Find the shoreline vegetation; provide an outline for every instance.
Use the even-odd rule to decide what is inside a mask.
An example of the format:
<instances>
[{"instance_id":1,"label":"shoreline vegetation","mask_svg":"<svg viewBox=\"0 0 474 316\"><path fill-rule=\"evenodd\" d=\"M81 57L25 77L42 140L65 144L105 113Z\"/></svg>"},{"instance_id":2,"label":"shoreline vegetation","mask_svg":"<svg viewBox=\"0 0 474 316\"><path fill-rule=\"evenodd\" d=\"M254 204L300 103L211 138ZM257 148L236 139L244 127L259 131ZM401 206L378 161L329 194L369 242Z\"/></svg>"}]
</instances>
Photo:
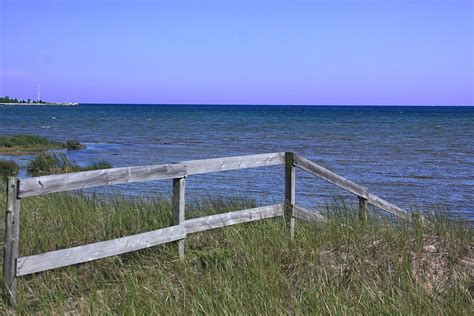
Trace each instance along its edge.
<instances>
[{"instance_id":1,"label":"shoreline vegetation","mask_svg":"<svg viewBox=\"0 0 474 316\"><path fill-rule=\"evenodd\" d=\"M26 168L27 174L34 177L47 175L69 173L74 172L95 170L112 168L112 164L106 161L102 161L96 162L83 166L78 165L75 161L70 160L64 153L41 153L30 162ZM10 176L18 176L21 167L13 160L0 160L0 183Z\"/></svg>"},{"instance_id":2,"label":"shoreline vegetation","mask_svg":"<svg viewBox=\"0 0 474 316\"><path fill-rule=\"evenodd\" d=\"M35 177L39 176L84 171L113 168L111 164L105 161L91 163L85 166L80 166L75 162L71 160L63 153L41 153L33 160L29 164L27 168L28 174Z\"/></svg>"},{"instance_id":3,"label":"shoreline vegetation","mask_svg":"<svg viewBox=\"0 0 474 316\"><path fill-rule=\"evenodd\" d=\"M0 183L1 185L2 181L8 177L13 176L17 176L19 172L20 168L20 167L15 161L11 160L0 160Z\"/></svg>"},{"instance_id":4,"label":"shoreline vegetation","mask_svg":"<svg viewBox=\"0 0 474 316\"><path fill-rule=\"evenodd\" d=\"M357 207L338 200L323 211L327 221L323 223L298 222L295 238L291 240L288 228L281 217L208 231L186 237L186 259L179 260L176 242L136 252L18 278L18 314L190 314L467 314L473 314L474 272L473 231L468 227L440 216L432 216L429 225L423 227L404 222L391 221L372 212L366 224L358 220ZM117 195L106 196L75 193L59 193L23 199L20 232L20 255L25 256L135 234L169 226L172 206L169 198L161 196L127 198ZM259 206L253 200L237 197L233 199L194 199L187 204L187 217L191 218ZM0 303L0 311L8 313L8 308ZM0 204L6 203L2 194Z\"/></svg>"},{"instance_id":5,"label":"shoreline vegetation","mask_svg":"<svg viewBox=\"0 0 474 316\"><path fill-rule=\"evenodd\" d=\"M84 166L80 166L76 162L69 159L65 153L47 152L48 150L57 149L78 150L85 149L86 146L75 140L69 140L65 143L52 141L44 137L32 135L17 135L11 136L0 137L0 154L5 155L23 155L36 154L36 156L28 165L26 169L27 173L32 176L36 176L83 171L112 168L111 164L105 161L94 162ZM17 176L20 170L20 166L13 160L4 160L0 159L0 181L9 176Z\"/></svg>"},{"instance_id":6,"label":"shoreline vegetation","mask_svg":"<svg viewBox=\"0 0 474 316\"><path fill-rule=\"evenodd\" d=\"M15 135L13 136L0 136L0 154L16 155L27 154L38 152L41 152L52 149L63 149L74 150L85 149L86 146L75 140L69 140L64 143L60 142L52 141L44 137L33 135Z\"/></svg>"},{"instance_id":7,"label":"shoreline vegetation","mask_svg":"<svg viewBox=\"0 0 474 316\"><path fill-rule=\"evenodd\" d=\"M53 102L41 100L37 100L27 99L25 100L21 99L11 98L8 96L4 96L6 97L0 97L0 105L40 105L61 106L72 106L80 104L76 102Z\"/></svg>"}]
</instances>

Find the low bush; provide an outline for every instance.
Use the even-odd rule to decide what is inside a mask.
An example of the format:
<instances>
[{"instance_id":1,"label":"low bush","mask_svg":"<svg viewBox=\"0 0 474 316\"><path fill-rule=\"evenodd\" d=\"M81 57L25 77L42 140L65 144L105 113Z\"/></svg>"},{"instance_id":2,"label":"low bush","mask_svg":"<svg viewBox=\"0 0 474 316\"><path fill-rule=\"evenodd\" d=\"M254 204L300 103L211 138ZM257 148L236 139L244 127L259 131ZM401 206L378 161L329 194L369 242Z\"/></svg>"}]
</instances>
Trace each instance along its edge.
<instances>
[{"instance_id":1,"label":"low bush","mask_svg":"<svg viewBox=\"0 0 474 316\"><path fill-rule=\"evenodd\" d=\"M84 149L87 147L79 142L80 141L74 140L68 140L66 143L66 148L69 150L77 150Z\"/></svg>"},{"instance_id":2,"label":"low bush","mask_svg":"<svg viewBox=\"0 0 474 316\"><path fill-rule=\"evenodd\" d=\"M33 135L16 135L14 136L6 136L0 137L0 147L11 148L24 148L47 147L51 147L55 148L64 146L62 143L56 142L51 141L44 137Z\"/></svg>"},{"instance_id":3,"label":"low bush","mask_svg":"<svg viewBox=\"0 0 474 316\"><path fill-rule=\"evenodd\" d=\"M46 138L41 136L31 135L15 135L13 136L4 136L0 137L0 150L8 152L9 151L40 151L49 149L62 148L66 148L69 150L78 150L87 148L77 140L69 140L65 143L52 141Z\"/></svg>"},{"instance_id":4,"label":"low bush","mask_svg":"<svg viewBox=\"0 0 474 316\"><path fill-rule=\"evenodd\" d=\"M112 164L106 161L98 161L100 162L91 163L87 166L81 169L85 170L92 170L107 169L112 168Z\"/></svg>"},{"instance_id":5,"label":"low bush","mask_svg":"<svg viewBox=\"0 0 474 316\"><path fill-rule=\"evenodd\" d=\"M82 171L92 170L103 169L111 168L113 166L109 163L104 161L90 164L86 166L80 166L75 162L71 160L63 153L40 153L35 159L31 161L27 168L28 173L33 176L37 176L54 174L75 172Z\"/></svg>"},{"instance_id":6,"label":"low bush","mask_svg":"<svg viewBox=\"0 0 474 316\"><path fill-rule=\"evenodd\" d=\"M1 182L3 178L4 179L9 176L16 176L18 173L20 168L18 164L14 161L10 160L0 160L0 180Z\"/></svg>"}]
</instances>

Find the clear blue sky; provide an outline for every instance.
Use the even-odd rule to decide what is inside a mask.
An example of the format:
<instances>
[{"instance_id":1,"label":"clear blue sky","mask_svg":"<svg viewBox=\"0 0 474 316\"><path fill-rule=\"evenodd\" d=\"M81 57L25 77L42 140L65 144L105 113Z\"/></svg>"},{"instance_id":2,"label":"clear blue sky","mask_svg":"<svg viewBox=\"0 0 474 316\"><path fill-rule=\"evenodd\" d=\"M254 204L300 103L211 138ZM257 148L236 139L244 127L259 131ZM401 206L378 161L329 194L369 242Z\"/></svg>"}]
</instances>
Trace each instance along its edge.
<instances>
[{"instance_id":1,"label":"clear blue sky","mask_svg":"<svg viewBox=\"0 0 474 316\"><path fill-rule=\"evenodd\" d=\"M0 0L0 43L1 47L0 94L23 98L36 98L37 84L41 87L41 98L54 101L146 103L293 104L373 104L474 105L474 0L436 0L286 1L246 0L194 1L190 0L134 1L48 1Z\"/></svg>"}]
</instances>

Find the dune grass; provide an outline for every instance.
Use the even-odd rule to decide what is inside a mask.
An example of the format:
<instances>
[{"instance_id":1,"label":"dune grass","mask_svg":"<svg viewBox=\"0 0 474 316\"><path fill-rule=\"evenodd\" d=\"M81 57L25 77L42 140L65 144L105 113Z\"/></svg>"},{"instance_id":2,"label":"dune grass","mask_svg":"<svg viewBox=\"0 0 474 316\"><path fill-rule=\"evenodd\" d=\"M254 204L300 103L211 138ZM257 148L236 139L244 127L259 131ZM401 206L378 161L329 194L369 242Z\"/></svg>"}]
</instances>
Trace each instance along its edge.
<instances>
[{"instance_id":1,"label":"dune grass","mask_svg":"<svg viewBox=\"0 0 474 316\"><path fill-rule=\"evenodd\" d=\"M33 176L38 176L83 171L112 168L112 166L109 162L103 161L92 163L85 166L80 166L75 162L71 160L63 153L41 153L34 159L30 162L27 168L27 173Z\"/></svg>"},{"instance_id":2,"label":"dune grass","mask_svg":"<svg viewBox=\"0 0 474 316\"><path fill-rule=\"evenodd\" d=\"M0 182L4 179L9 176L16 176L18 173L20 169L19 165L14 161L10 160L0 160Z\"/></svg>"},{"instance_id":3,"label":"dune grass","mask_svg":"<svg viewBox=\"0 0 474 316\"><path fill-rule=\"evenodd\" d=\"M34 152L40 152L45 151L51 149L55 149L66 148L69 150L77 150L87 148L76 140L69 140L65 143L52 141L47 138L41 136L33 135L19 134L21 135L7 136L0 136L0 152L7 154L18 154Z\"/></svg>"},{"instance_id":4,"label":"dune grass","mask_svg":"<svg viewBox=\"0 0 474 316\"><path fill-rule=\"evenodd\" d=\"M46 146L51 146L56 145L58 146L62 143L53 142L44 137L33 135L15 135L13 136L8 136L0 137L0 147L12 148L15 147L25 147Z\"/></svg>"},{"instance_id":5,"label":"dune grass","mask_svg":"<svg viewBox=\"0 0 474 316\"><path fill-rule=\"evenodd\" d=\"M66 148L69 150L77 150L84 149L87 147L79 142L80 141L74 140L68 140L66 143Z\"/></svg>"},{"instance_id":6,"label":"dune grass","mask_svg":"<svg viewBox=\"0 0 474 316\"><path fill-rule=\"evenodd\" d=\"M52 141L44 137L33 135L16 135L12 136L4 136L0 137L0 151L25 150L33 151L38 150L42 150L58 148L64 148L65 145L63 143L57 142Z\"/></svg>"},{"instance_id":7,"label":"dune grass","mask_svg":"<svg viewBox=\"0 0 474 316\"><path fill-rule=\"evenodd\" d=\"M204 313L221 314L473 314L473 272L469 265L473 256L473 232L469 228L440 217L431 219L431 225L420 227L372 216L366 224L360 222L350 206L338 204L328 207L326 224L298 222L295 239L291 240L283 219L270 219L189 235L185 244L186 260L179 260L176 243L159 246L146 250L19 278L17 310L19 314L182 314ZM20 255L33 254L137 233L168 226L171 219L171 205L169 199L161 197L133 199L117 196L109 198L69 194L65 193L22 199ZM236 198L225 200L204 199L187 202L187 218L254 207L257 203L244 199ZM7 308L0 304L0 312L8 312ZM0 206L6 203L1 195Z\"/></svg>"}]
</instances>

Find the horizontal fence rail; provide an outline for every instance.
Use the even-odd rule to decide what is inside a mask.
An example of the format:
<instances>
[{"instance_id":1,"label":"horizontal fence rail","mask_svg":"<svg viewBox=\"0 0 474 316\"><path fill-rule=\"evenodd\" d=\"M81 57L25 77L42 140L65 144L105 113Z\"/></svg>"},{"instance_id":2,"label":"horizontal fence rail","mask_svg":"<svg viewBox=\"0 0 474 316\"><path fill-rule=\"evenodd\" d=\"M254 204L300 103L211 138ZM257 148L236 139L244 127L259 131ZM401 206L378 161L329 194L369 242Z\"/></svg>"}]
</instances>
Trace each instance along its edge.
<instances>
[{"instance_id":1,"label":"horizontal fence rail","mask_svg":"<svg viewBox=\"0 0 474 316\"><path fill-rule=\"evenodd\" d=\"M294 154L294 165L299 168L308 172L309 173L314 175L347 191L367 199L368 193L368 189L353 182L344 178L313 162L299 155Z\"/></svg>"},{"instance_id":2,"label":"horizontal fence rail","mask_svg":"<svg viewBox=\"0 0 474 316\"><path fill-rule=\"evenodd\" d=\"M115 168L45 176L22 179L19 191L19 198L24 197L95 187L128 183L170 179L182 177L188 175L216 172L276 165L284 163L284 153L273 153L266 154L209 159L189 161L173 164L166 164L146 166Z\"/></svg>"},{"instance_id":3,"label":"horizontal fence rail","mask_svg":"<svg viewBox=\"0 0 474 316\"><path fill-rule=\"evenodd\" d=\"M294 206L294 211L293 216L296 218L301 219L306 221L325 222L325 219L319 212L315 211L311 211L307 209L297 205Z\"/></svg>"},{"instance_id":4,"label":"horizontal fence rail","mask_svg":"<svg viewBox=\"0 0 474 316\"><path fill-rule=\"evenodd\" d=\"M184 225L173 226L153 231L91 244L59 250L36 255L27 256L18 258L17 269L17 276L25 275L57 268L91 261L138 250L186 238L187 234L195 233L216 228L227 226L280 216L283 214L283 208L281 204L272 205L245 210L209 216L186 220Z\"/></svg>"},{"instance_id":5,"label":"horizontal fence rail","mask_svg":"<svg viewBox=\"0 0 474 316\"><path fill-rule=\"evenodd\" d=\"M322 179L358 196L366 200L371 204L383 210L406 220L411 220L410 214L406 211L368 192L368 189L342 177L307 159L294 153L294 165L299 168Z\"/></svg>"},{"instance_id":6,"label":"horizontal fence rail","mask_svg":"<svg viewBox=\"0 0 474 316\"><path fill-rule=\"evenodd\" d=\"M295 203L295 174L296 167L358 196L359 200L359 215L362 221L367 218L367 203L411 222L412 218L408 212L370 193L368 189L345 178L299 155L289 152L275 153L196 160L166 164L106 169L21 179L9 176L7 184L7 204L5 215L3 275L3 300L13 308L16 304L16 289L17 277L131 252L171 242L178 242L179 257L184 259L184 242L187 235L217 228L277 217L283 217L290 228L290 234L293 239L295 227L295 219L318 222L325 222L325 218L318 212L301 207ZM18 254L20 198L94 187L165 179L173 179L172 216L171 226L152 231L90 244L21 257ZM285 196L284 203L190 219L185 219L185 179L190 175L277 165L285 164Z\"/></svg>"},{"instance_id":7,"label":"horizontal fence rail","mask_svg":"<svg viewBox=\"0 0 474 316\"><path fill-rule=\"evenodd\" d=\"M369 203L383 210L399 217L405 220L411 221L412 219L411 215L406 211L380 198L374 195L369 193L367 199L368 203Z\"/></svg>"},{"instance_id":8,"label":"horizontal fence rail","mask_svg":"<svg viewBox=\"0 0 474 316\"><path fill-rule=\"evenodd\" d=\"M246 210L231 212L192 219L184 221L187 233L195 233L216 228L238 224L269 218L275 217L283 215L283 204L277 204L275 205L265 206Z\"/></svg>"},{"instance_id":9,"label":"horizontal fence rail","mask_svg":"<svg viewBox=\"0 0 474 316\"><path fill-rule=\"evenodd\" d=\"M101 242L49 252L41 254L18 258L17 269L17 276L25 275L48 270L55 268L67 266L99 259L143 249L181 239L186 238L186 229L180 225L170 227L148 232Z\"/></svg>"}]
</instances>

